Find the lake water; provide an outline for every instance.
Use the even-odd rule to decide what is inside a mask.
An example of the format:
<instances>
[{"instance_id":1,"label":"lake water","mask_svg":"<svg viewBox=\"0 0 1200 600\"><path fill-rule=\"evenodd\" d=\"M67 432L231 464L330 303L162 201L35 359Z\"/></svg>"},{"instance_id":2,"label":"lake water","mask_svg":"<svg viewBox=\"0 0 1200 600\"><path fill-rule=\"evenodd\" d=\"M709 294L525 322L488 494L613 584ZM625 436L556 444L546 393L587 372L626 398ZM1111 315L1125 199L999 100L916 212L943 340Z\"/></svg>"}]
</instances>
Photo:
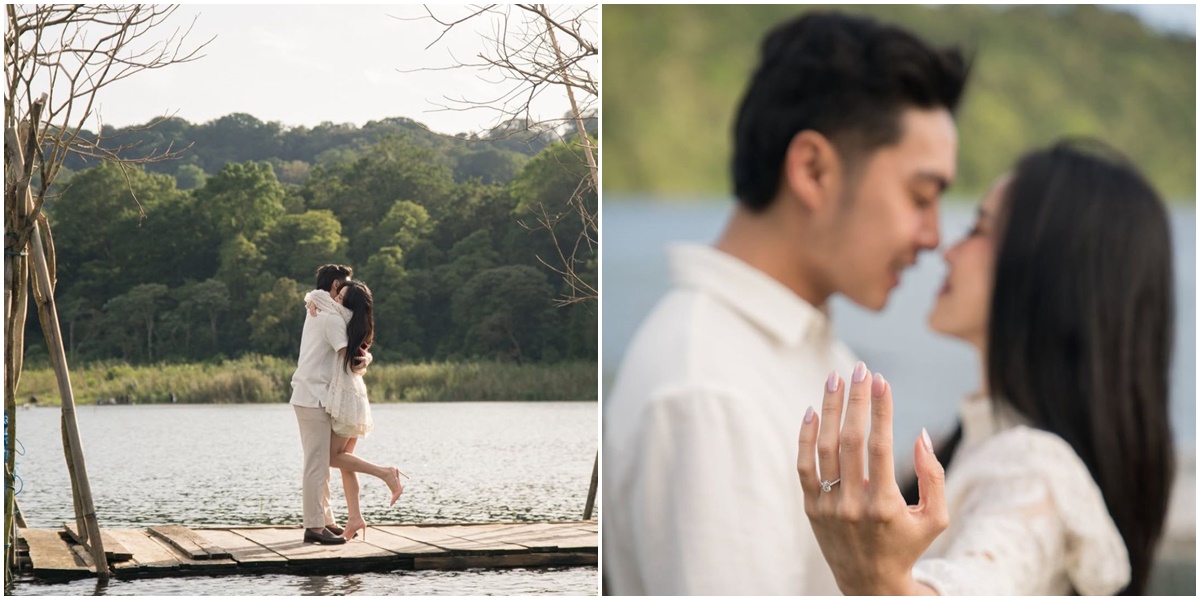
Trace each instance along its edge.
<instances>
[{"instance_id":1,"label":"lake water","mask_svg":"<svg viewBox=\"0 0 1200 600\"><path fill-rule=\"evenodd\" d=\"M364 517L369 524L576 520L581 519L597 448L597 403L591 402L470 403L386 404L372 406L376 430L360 442L356 454L379 464L395 464L409 475L404 494L394 507L387 507L387 486L372 477L361 476ZM80 407L77 414L97 514L102 527L143 527L159 524L215 525L296 524L301 523L301 459L298 429L292 407L280 405L179 405ZM530 594L595 595L599 585L596 568L535 569L537 570L408 571L328 576L201 577L114 582L100 592L121 595L400 595L525 595ZM74 518L57 408L44 407L17 411L18 437L25 453L17 457L18 502L30 527L55 528ZM63 584L18 581L13 591L17 595L75 595L96 593L94 579ZM332 471L334 514L344 521L345 509L338 472Z\"/></svg>"},{"instance_id":2,"label":"lake water","mask_svg":"<svg viewBox=\"0 0 1200 600\"><path fill-rule=\"evenodd\" d=\"M972 349L960 342L936 335L926 328L926 317L947 270L940 254L923 252L916 266L903 274L901 285L893 291L885 311L874 314L836 296L830 308L838 335L872 369L884 373L894 388L899 408L894 421L897 440L914 440L924 425L932 434L952 428L960 399L978 387L979 371ZM636 328L669 286L664 249L671 241L713 242L722 229L732 207L732 201L667 203L638 199L619 201L606 198L602 230L603 266L603 360L606 389ZM1195 449L1196 357L1196 218L1194 208L1172 208L1171 217L1177 282L1175 355L1171 373L1171 418L1178 444ZM943 243L956 241L969 229L975 209L971 204L945 204L941 209Z\"/></svg>"}]
</instances>

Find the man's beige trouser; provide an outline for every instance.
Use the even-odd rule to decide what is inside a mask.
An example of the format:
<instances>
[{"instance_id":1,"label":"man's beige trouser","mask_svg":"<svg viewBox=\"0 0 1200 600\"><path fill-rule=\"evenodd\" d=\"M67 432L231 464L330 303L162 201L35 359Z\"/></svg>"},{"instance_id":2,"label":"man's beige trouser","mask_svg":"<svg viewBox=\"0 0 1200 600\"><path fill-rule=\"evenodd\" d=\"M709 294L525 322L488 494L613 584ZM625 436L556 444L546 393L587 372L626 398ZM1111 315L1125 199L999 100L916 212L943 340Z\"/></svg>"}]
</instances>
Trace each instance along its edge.
<instances>
[{"instance_id":1,"label":"man's beige trouser","mask_svg":"<svg viewBox=\"0 0 1200 600\"><path fill-rule=\"evenodd\" d=\"M330 507L329 467L331 426L330 417L323 408L302 407L293 405L298 421L304 456L304 473L302 490L303 500L303 525L306 529L313 528L320 528L335 522Z\"/></svg>"}]
</instances>

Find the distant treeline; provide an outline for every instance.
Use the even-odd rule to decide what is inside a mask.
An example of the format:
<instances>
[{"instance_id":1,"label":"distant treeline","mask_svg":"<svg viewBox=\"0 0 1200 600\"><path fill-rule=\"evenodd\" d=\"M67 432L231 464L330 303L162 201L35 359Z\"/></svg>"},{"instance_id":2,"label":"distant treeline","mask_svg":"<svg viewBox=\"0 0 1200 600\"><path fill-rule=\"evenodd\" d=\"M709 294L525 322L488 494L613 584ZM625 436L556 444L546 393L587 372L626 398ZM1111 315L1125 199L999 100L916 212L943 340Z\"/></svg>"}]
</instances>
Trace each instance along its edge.
<instances>
[{"instance_id":1,"label":"distant treeline","mask_svg":"<svg viewBox=\"0 0 1200 600\"><path fill-rule=\"evenodd\" d=\"M978 194L1025 151L1064 135L1090 134L1117 146L1144 170L1165 196L1189 199L1195 197L1196 133L1196 38L1151 31L1134 16L1094 6L873 5L869 6L609 5L604 8L604 135L609 149L604 168L605 193L724 196L731 194L728 165L734 113L756 60L761 37L776 24L810 10L843 10L902 25L937 43L959 45L974 57L972 74L959 115L959 181L952 194Z\"/></svg>"},{"instance_id":2,"label":"distant treeline","mask_svg":"<svg viewBox=\"0 0 1200 600\"><path fill-rule=\"evenodd\" d=\"M191 143L182 160L127 169L107 163L70 173L58 182L62 195L47 206L58 255L56 301L69 353L77 361L120 359L135 364L216 360L252 354L295 358L304 316L302 294L313 287L315 267L328 262L346 263L373 289L377 330L374 351L377 361L490 360L525 362L596 361L597 317L594 301L559 307L554 302L568 292L551 234L536 225L539 205L552 213L563 209L588 169L574 142L550 142L549 135L495 132L496 142L441 137L406 119L390 119L363 127L325 126L284 130L245 115L232 115L197 127L176 118L137 135L162 134L162 140L135 148ZM557 222L553 235L564 244L573 243L582 228L579 218ZM33 359L44 350L32 309L27 344ZM597 264L593 250L576 269L595 285ZM513 148L523 145L538 152L531 158ZM585 199L594 207L597 200L594 190ZM279 171L289 172L290 182L281 181ZM208 137L223 130L231 137Z\"/></svg>"},{"instance_id":3,"label":"distant treeline","mask_svg":"<svg viewBox=\"0 0 1200 600\"><path fill-rule=\"evenodd\" d=\"M145 164L146 171L176 176L178 187L186 190L202 186L205 175L214 175L227 164L251 161L270 163L278 179L285 184L302 185L314 165L339 163L355 157L387 136L404 136L413 145L433 151L435 159L450 168L456 181L463 182L473 178L487 184L512 180L526 159L569 134L574 129L531 126L523 120L516 119L504 122L481 135L463 133L451 136L433 133L416 121L401 117L371 121L362 126L325 122L313 127L288 127L278 122L264 122L249 114L235 113L197 125L176 117L156 119L143 124L119 128L105 126L99 134L100 145L109 148L123 148L121 155L127 158L139 158L170 151L179 153L178 159ZM97 160L71 153L64 165L68 174L97 165ZM585 123L586 129L595 136L597 124L592 116ZM79 133L84 140L95 141L98 135L85 130Z\"/></svg>"}]
</instances>

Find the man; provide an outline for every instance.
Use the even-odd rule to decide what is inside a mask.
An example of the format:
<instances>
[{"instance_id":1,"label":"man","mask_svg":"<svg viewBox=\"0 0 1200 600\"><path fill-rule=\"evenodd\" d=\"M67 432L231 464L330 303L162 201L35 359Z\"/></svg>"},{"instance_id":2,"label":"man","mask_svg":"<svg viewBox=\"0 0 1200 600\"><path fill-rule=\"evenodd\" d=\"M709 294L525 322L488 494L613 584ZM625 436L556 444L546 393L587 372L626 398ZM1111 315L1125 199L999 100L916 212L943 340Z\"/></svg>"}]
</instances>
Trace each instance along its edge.
<instances>
[{"instance_id":1,"label":"man","mask_svg":"<svg viewBox=\"0 0 1200 600\"><path fill-rule=\"evenodd\" d=\"M342 536L343 530L337 527L330 508L330 490L329 486L331 421L322 404L330 381L338 352L348 345L345 322L334 313L309 314L306 310L297 368L291 380L293 390L290 402L297 416L304 455L303 508L304 543L341 544L347 541ZM342 286L351 278L353 271L347 266L330 264L319 267L316 273L316 287L336 296Z\"/></svg>"},{"instance_id":2,"label":"man","mask_svg":"<svg viewBox=\"0 0 1200 600\"><path fill-rule=\"evenodd\" d=\"M715 246L681 245L668 249L673 288L642 324L626 354L604 411L604 540L606 592L618 594L838 594L836 584L813 539L795 469L798 433L806 407L820 405L821 391L833 370L848 378L855 367L851 354L833 335L826 310L829 297L836 293L877 311L920 251L938 246L937 201L954 178L957 137L953 116L968 71L959 52L935 50L905 31L858 16L818 12L781 25L764 40L761 59L737 115L733 166L737 207Z\"/></svg>"}]
</instances>

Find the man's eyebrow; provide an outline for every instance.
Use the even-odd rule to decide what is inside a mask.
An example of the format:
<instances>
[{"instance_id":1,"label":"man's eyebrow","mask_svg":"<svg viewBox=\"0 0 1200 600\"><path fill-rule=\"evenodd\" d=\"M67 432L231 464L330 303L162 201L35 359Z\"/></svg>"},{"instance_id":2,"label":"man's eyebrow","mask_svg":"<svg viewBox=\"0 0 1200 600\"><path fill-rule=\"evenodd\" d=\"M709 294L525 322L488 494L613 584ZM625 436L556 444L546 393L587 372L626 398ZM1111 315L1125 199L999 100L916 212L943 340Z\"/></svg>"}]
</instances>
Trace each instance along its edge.
<instances>
[{"instance_id":1,"label":"man's eyebrow","mask_svg":"<svg viewBox=\"0 0 1200 600\"><path fill-rule=\"evenodd\" d=\"M945 191L953 182L937 173L929 171L918 171L914 177L916 179L930 181L938 186L938 192L941 193Z\"/></svg>"}]
</instances>

